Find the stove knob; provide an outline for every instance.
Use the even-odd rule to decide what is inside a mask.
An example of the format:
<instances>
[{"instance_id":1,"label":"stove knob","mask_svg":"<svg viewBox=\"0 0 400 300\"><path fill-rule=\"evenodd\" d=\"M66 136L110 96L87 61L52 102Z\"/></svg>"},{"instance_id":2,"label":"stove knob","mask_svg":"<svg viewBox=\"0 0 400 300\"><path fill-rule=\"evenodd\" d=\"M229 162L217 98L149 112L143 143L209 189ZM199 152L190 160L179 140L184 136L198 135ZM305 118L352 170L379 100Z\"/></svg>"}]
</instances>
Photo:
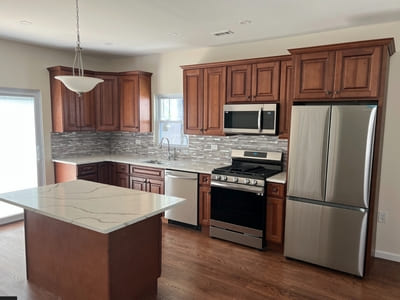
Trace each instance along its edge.
<instances>
[{"instance_id":1,"label":"stove knob","mask_svg":"<svg viewBox=\"0 0 400 300\"><path fill-rule=\"evenodd\" d=\"M244 182L246 184L250 184L250 179L245 179Z\"/></svg>"},{"instance_id":2,"label":"stove knob","mask_svg":"<svg viewBox=\"0 0 400 300\"><path fill-rule=\"evenodd\" d=\"M257 184L257 180L253 179L250 183L252 185L256 186Z\"/></svg>"},{"instance_id":3,"label":"stove knob","mask_svg":"<svg viewBox=\"0 0 400 300\"><path fill-rule=\"evenodd\" d=\"M223 181L227 181L227 176L222 176L221 179Z\"/></svg>"},{"instance_id":4,"label":"stove knob","mask_svg":"<svg viewBox=\"0 0 400 300\"><path fill-rule=\"evenodd\" d=\"M215 180L220 180L221 176L220 175L216 175L215 178Z\"/></svg>"},{"instance_id":5,"label":"stove knob","mask_svg":"<svg viewBox=\"0 0 400 300\"><path fill-rule=\"evenodd\" d=\"M233 177L232 180L233 182L237 183L238 182L238 178L237 177Z\"/></svg>"}]
</instances>

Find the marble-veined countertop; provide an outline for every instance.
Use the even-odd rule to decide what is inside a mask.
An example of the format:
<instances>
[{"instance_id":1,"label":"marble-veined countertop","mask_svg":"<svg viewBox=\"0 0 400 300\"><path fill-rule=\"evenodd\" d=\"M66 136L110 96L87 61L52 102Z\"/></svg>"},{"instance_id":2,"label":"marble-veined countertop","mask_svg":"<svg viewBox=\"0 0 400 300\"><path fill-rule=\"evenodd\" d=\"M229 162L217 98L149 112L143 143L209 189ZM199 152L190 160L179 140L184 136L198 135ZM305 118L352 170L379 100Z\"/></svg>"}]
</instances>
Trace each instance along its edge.
<instances>
[{"instance_id":1,"label":"marble-veined countertop","mask_svg":"<svg viewBox=\"0 0 400 300\"><path fill-rule=\"evenodd\" d=\"M0 194L0 200L40 214L98 232L106 234L158 214L186 200L185 199L134 190L103 184L82 180L77 180L68 182L55 184L12 192Z\"/></svg>"},{"instance_id":2,"label":"marble-veined countertop","mask_svg":"<svg viewBox=\"0 0 400 300\"><path fill-rule=\"evenodd\" d=\"M284 184L286 183L286 172L281 172L268 178L267 179L266 181L268 182Z\"/></svg>"},{"instance_id":3,"label":"marble-veined countertop","mask_svg":"<svg viewBox=\"0 0 400 300\"><path fill-rule=\"evenodd\" d=\"M230 163L200 162L193 161L189 160L168 160L153 158L148 156L138 155L96 155L92 156L76 156L60 158L54 158L53 162L63 163L77 165L81 164L94 163L106 161L131 164L145 166L150 167L154 167L162 169L169 169L176 170L199 173L211 174L212 170L219 167L230 165ZM161 163L156 163L158 164L146 162L150 160L156 160Z\"/></svg>"}]
</instances>

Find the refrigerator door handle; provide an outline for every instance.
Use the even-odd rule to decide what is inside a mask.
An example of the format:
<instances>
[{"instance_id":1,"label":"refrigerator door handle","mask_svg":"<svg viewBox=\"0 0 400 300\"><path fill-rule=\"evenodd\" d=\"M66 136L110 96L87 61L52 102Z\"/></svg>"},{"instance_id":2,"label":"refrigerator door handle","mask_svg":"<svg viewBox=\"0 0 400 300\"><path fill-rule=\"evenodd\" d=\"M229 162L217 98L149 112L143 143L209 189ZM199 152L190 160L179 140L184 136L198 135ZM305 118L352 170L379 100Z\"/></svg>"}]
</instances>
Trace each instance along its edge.
<instances>
[{"instance_id":1,"label":"refrigerator door handle","mask_svg":"<svg viewBox=\"0 0 400 300\"><path fill-rule=\"evenodd\" d=\"M376 117L377 109L376 107L372 109L369 121L366 148L365 166L364 179L364 193L363 198L365 207L368 207L370 190L370 184L372 168L373 151L374 143L375 131Z\"/></svg>"}]
</instances>

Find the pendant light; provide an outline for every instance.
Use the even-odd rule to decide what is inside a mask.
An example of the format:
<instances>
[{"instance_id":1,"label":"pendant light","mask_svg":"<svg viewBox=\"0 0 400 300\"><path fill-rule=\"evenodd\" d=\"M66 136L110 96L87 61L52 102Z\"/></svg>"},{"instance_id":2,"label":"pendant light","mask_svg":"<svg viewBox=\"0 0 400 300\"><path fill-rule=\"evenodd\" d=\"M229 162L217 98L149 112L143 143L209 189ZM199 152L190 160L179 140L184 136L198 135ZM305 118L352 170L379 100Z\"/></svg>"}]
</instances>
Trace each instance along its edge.
<instances>
[{"instance_id":1,"label":"pendant light","mask_svg":"<svg viewBox=\"0 0 400 300\"><path fill-rule=\"evenodd\" d=\"M79 94L90 91L99 83L103 82L105 80L97 78L84 76L84 71L82 57L82 49L80 46L79 18L79 13L78 0L76 0L76 11L77 39L75 51L75 56L72 68L72 75L55 76L55 79L59 80L70 90Z\"/></svg>"}]
</instances>

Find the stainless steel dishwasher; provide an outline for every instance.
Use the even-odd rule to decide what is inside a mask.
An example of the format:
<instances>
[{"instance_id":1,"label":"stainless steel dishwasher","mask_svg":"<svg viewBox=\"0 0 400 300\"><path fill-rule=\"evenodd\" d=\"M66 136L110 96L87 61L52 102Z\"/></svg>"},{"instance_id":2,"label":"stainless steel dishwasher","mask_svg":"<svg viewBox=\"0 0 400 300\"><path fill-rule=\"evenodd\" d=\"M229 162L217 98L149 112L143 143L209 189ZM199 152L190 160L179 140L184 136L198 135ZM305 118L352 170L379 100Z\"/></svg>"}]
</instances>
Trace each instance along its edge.
<instances>
[{"instance_id":1,"label":"stainless steel dishwasher","mask_svg":"<svg viewBox=\"0 0 400 300\"><path fill-rule=\"evenodd\" d=\"M172 170L165 170L165 195L170 196L174 196L184 198L187 200L171 209L165 211L165 217L169 220L175 221L188 224L195 226L198 226L198 173L185 172Z\"/></svg>"}]
</instances>

